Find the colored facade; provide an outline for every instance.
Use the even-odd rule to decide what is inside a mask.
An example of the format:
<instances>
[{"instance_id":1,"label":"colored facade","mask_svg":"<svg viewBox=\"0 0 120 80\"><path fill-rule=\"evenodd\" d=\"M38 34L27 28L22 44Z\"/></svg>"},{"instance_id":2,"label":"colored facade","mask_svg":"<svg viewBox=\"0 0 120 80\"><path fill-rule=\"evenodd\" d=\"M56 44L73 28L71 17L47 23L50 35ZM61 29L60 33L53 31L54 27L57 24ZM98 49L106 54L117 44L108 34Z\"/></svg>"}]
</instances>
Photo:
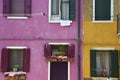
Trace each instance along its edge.
<instances>
[{"instance_id":1,"label":"colored facade","mask_svg":"<svg viewBox=\"0 0 120 80\"><path fill-rule=\"evenodd\" d=\"M119 0L84 0L84 4L83 12L84 16L83 23L83 73L84 71L83 76L85 80L109 80L107 79L114 80L112 79L117 80L120 78L120 71L119 64L120 66L119 57L120 44L119 41L119 24L117 24L119 20L119 18L117 18L117 16L119 13L120 12L119 7Z\"/></svg>"},{"instance_id":2,"label":"colored facade","mask_svg":"<svg viewBox=\"0 0 120 80\"><path fill-rule=\"evenodd\" d=\"M77 45L77 33L78 35L77 28L77 17L78 19L77 13L78 8L77 10L78 3L77 5L77 0L19 0L7 0L0 0L0 27L0 45L0 63L1 61L0 70L0 80L40 80L38 79L47 80L77 80L79 75L78 74L78 60L77 56L78 52Z\"/></svg>"}]
</instances>

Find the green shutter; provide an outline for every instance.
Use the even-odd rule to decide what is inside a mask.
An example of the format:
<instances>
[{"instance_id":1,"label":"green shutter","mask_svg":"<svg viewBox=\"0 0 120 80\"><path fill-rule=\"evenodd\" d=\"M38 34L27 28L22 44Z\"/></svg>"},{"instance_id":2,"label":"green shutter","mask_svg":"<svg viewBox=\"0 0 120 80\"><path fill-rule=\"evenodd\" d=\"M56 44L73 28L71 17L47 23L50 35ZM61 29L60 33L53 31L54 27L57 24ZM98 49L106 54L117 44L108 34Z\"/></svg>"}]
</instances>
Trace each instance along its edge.
<instances>
[{"instance_id":1,"label":"green shutter","mask_svg":"<svg viewBox=\"0 0 120 80\"><path fill-rule=\"evenodd\" d=\"M112 50L111 53L111 77L113 77L118 78L119 74L119 72L118 67L119 69L118 62L118 51L116 50Z\"/></svg>"},{"instance_id":2,"label":"green shutter","mask_svg":"<svg viewBox=\"0 0 120 80\"><path fill-rule=\"evenodd\" d=\"M110 20L111 18L111 0L95 0L95 20ZM102 5L102 6L101 7L101 5Z\"/></svg>"},{"instance_id":3,"label":"green shutter","mask_svg":"<svg viewBox=\"0 0 120 80\"><path fill-rule=\"evenodd\" d=\"M96 68L96 50L90 50L90 71L91 77L97 77L97 74L96 71L97 73Z\"/></svg>"},{"instance_id":4,"label":"green shutter","mask_svg":"<svg viewBox=\"0 0 120 80\"><path fill-rule=\"evenodd\" d=\"M74 20L75 10L75 0L69 0L69 20Z\"/></svg>"}]
</instances>

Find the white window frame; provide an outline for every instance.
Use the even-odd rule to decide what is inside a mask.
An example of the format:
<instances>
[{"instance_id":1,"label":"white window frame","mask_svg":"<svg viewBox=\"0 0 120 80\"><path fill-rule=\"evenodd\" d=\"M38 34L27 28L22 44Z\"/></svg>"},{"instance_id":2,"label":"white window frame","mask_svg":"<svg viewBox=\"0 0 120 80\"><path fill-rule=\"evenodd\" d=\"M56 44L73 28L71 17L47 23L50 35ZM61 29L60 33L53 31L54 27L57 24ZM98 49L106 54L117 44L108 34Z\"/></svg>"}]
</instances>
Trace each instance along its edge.
<instances>
[{"instance_id":1,"label":"white window frame","mask_svg":"<svg viewBox=\"0 0 120 80\"><path fill-rule=\"evenodd\" d=\"M61 4L60 5L61 1L62 0L59 0L59 15L52 15L51 12L51 4L52 0L49 0L49 12L48 10L49 14L48 19L49 23L61 23L61 26L69 26L71 22L72 24L72 21L70 20L61 20L61 12L60 8Z\"/></svg>"},{"instance_id":2,"label":"white window frame","mask_svg":"<svg viewBox=\"0 0 120 80\"><path fill-rule=\"evenodd\" d=\"M49 60L48 62L48 80L50 80L50 66L51 62ZM68 80L70 80L70 61L66 62L68 63Z\"/></svg>"},{"instance_id":3,"label":"white window frame","mask_svg":"<svg viewBox=\"0 0 120 80\"><path fill-rule=\"evenodd\" d=\"M60 9L59 10L59 15L53 15L51 13L51 6L52 0L49 0L49 22L52 23L59 23L60 21L61 16L60 15L61 15L60 10ZM59 8L60 8L60 2L62 0L59 0Z\"/></svg>"},{"instance_id":4,"label":"white window frame","mask_svg":"<svg viewBox=\"0 0 120 80\"><path fill-rule=\"evenodd\" d=\"M93 0L93 21L91 22L100 23L104 23L109 22L107 23L112 22L113 22L114 14L114 6L113 8L114 4L113 0L111 0L111 19L109 20L102 20L96 21L95 18L95 0Z\"/></svg>"}]
</instances>

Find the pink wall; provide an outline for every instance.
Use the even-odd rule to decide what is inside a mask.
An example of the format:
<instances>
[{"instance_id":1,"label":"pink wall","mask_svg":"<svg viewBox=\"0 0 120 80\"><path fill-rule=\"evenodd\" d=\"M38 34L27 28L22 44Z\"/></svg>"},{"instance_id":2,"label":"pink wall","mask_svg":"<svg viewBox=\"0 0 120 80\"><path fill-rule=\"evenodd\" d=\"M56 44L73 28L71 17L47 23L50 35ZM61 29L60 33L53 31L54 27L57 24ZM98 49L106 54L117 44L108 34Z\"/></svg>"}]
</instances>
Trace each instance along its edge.
<instances>
[{"instance_id":1,"label":"pink wall","mask_svg":"<svg viewBox=\"0 0 120 80\"><path fill-rule=\"evenodd\" d=\"M73 62L71 62L71 67L70 69L71 71L70 76L71 74L70 80L77 80L78 76L77 65L77 28L77 11L76 14L75 19L69 27L63 27L58 23L59 24L54 24L48 23L48 0L32 0L32 17L28 18L30 19L24 20L6 19L6 18L2 16L3 4L2 5L3 0L0 0L0 52L1 50L1 49L7 46L26 46L30 48L31 50L31 56L30 67L30 71L31 72L27 73L27 80L40 80L40 79L44 80L48 80L48 65L46 61L45 62L44 51L44 44L48 43L49 42L67 42L75 44L75 61ZM0 80L4 80L4 75L1 71L0 74ZM45 13L45 16L41 16L40 13L43 12ZM76 12L77 10L77 0L76 1ZM1 57L1 54L0 56ZM0 60L1 62L1 59Z\"/></svg>"}]
</instances>

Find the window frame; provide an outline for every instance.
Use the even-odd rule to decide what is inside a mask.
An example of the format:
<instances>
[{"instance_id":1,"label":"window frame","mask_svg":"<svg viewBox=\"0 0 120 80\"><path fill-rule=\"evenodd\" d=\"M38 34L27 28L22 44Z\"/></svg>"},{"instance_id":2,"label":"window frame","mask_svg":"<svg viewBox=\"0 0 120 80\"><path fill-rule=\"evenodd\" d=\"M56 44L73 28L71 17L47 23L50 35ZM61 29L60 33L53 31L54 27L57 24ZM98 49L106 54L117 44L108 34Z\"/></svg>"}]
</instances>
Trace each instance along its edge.
<instances>
[{"instance_id":1,"label":"window frame","mask_svg":"<svg viewBox=\"0 0 120 80\"><path fill-rule=\"evenodd\" d=\"M11 72L9 69L10 61L9 63L10 55L10 49L23 49L23 68L22 72L29 72L30 70L30 48L29 48L25 46L8 46L4 48L2 48L1 59L1 71L5 73L6 72ZM20 72L19 70L18 72ZM27 64L26 65L26 63L27 63Z\"/></svg>"},{"instance_id":2,"label":"window frame","mask_svg":"<svg viewBox=\"0 0 120 80\"><path fill-rule=\"evenodd\" d=\"M68 19L69 20L62 20L61 17L61 9L60 11L61 4L61 0L59 0L59 8L58 12L59 10L59 15L52 15L51 12L52 10L51 9L52 5L51 7L52 3L52 0L49 0L49 9L48 13L49 11L49 15L48 19L49 23L61 23L66 22L70 23L66 26L70 25L71 22L72 24L72 20ZM68 12L70 13L70 11ZM68 15L70 16L70 14Z\"/></svg>"},{"instance_id":3,"label":"window frame","mask_svg":"<svg viewBox=\"0 0 120 80\"><path fill-rule=\"evenodd\" d=\"M111 7L111 13L110 20L95 20L95 0L93 0L93 18L92 22L95 23L104 23L108 22L109 23L113 22L114 15L114 11L113 13L114 9L113 5L114 6L113 0L111 0L111 5L110 3Z\"/></svg>"},{"instance_id":4,"label":"window frame","mask_svg":"<svg viewBox=\"0 0 120 80\"><path fill-rule=\"evenodd\" d=\"M19 50L20 49L20 50L23 50L23 53L22 54L23 54L23 60L24 60L24 49L27 49L27 47L24 47L24 46L7 46L6 49L10 49L10 50ZM24 69L22 68L22 71L24 71ZM11 51L10 52L9 54L11 55ZM9 64L9 67L11 64ZM8 72L11 72L10 70ZM20 71L18 71L19 73ZM22 64L24 61L23 61ZM9 59L11 59L9 58ZM22 65L23 66L23 64ZM9 57L10 57L10 56Z\"/></svg>"},{"instance_id":5,"label":"window frame","mask_svg":"<svg viewBox=\"0 0 120 80\"><path fill-rule=\"evenodd\" d=\"M58 45L63 46L61 45L66 46L66 51L67 49L66 53L67 52L65 56L67 56L69 58L74 58L75 56L75 45L74 44L66 43L47 43L49 44L45 44L44 47L44 56L47 58L52 56L52 46L55 45L53 46Z\"/></svg>"},{"instance_id":6,"label":"window frame","mask_svg":"<svg viewBox=\"0 0 120 80\"><path fill-rule=\"evenodd\" d=\"M31 5L31 0L25 0L24 3L24 14L23 12L24 16L17 16L11 13L11 11L10 7L12 7L12 2L11 4L10 0L3 0L3 16L7 18L8 19L29 19L27 18L31 17L31 10L32 8L31 7L32 3Z\"/></svg>"},{"instance_id":7,"label":"window frame","mask_svg":"<svg viewBox=\"0 0 120 80\"><path fill-rule=\"evenodd\" d=\"M115 48L109 47L108 48L97 47L93 48L90 50L90 75L91 75L91 78L96 78L97 79L97 78L103 78L98 76L98 77L96 73L97 71L94 70L94 68L96 68L96 53L97 51L110 51L110 54L111 54L111 63L112 65L111 65L111 75L110 75L110 78L115 78L116 79L118 78L119 73L117 69L118 69L118 50L116 50ZM116 69L114 69L114 66ZM115 60L117 60L116 62ZM105 78L107 78L106 76ZM91 61L93 61L91 62ZM92 64L91 63L92 63ZM117 67L117 68L116 67ZM117 71L117 72L116 72Z\"/></svg>"},{"instance_id":8,"label":"window frame","mask_svg":"<svg viewBox=\"0 0 120 80\"><path fill-rule=\"evenodd\" d=\"M48 61L48 80L50 80L50 75L51 67L50 64L51 66L51 61ZM66 62L68 63L68 80L70 80L70 61Z\"/></svg>"}]
</instances>

